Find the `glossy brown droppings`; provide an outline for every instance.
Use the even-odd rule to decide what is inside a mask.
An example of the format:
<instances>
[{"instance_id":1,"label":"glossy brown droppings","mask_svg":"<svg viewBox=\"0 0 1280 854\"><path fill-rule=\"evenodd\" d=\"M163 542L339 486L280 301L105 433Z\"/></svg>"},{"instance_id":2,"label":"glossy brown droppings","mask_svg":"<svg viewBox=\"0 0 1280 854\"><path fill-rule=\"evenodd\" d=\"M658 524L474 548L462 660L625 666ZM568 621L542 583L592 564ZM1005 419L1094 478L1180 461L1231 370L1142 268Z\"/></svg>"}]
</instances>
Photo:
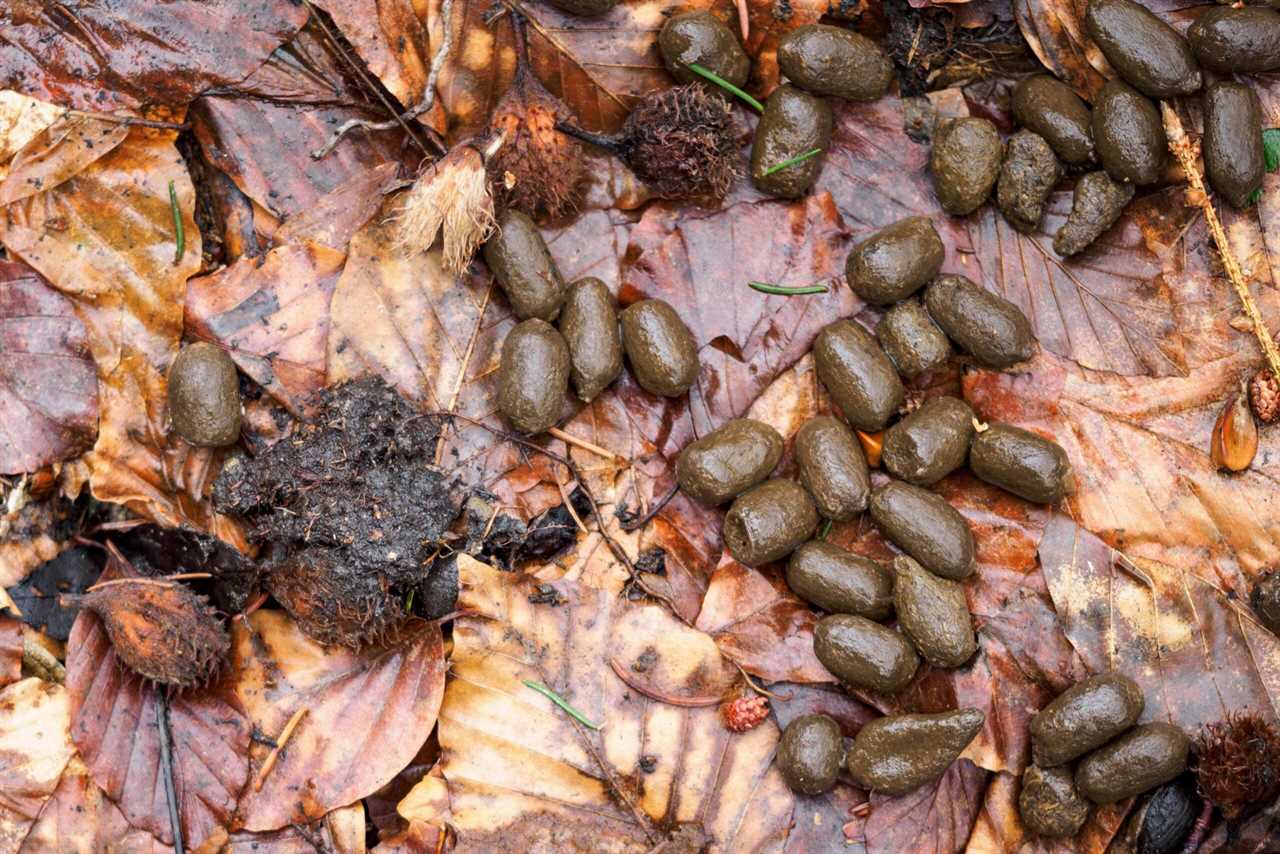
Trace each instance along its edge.
<instances>
[{"instance_id":1,"label":"glossy brown droppings","mask_svg":"<svg viewBox=\"0 0 1280 854\"><path fill-rule=\"evenodd\" d=\"M872 335L856 321L840 320L826 326L816 338L813 349L818 378L839 407L846 421L856 429L871 432L881 430L905 399L905 390L895 368Z\"/></svg>"},{"instance_id":2,"label":"glossy brown droppings","mask_svg":"<svg viewBox=\"0 0 1280 854\"><path fill-rule=\"evenodd\" d=\"M1142 793L1173 779L1186 769L1190 743L1188 737L1176 726L1161 721L1136 727L1085 757L1077 767L1075 777L1077 789L1093 803L1108 804Z\"/></svg>"},{"instance_id":3,"label":"glossy brown droppings","mask_svg":"<svg viewBox=\"0 0 1280 854\"><path fill-rule=\"evenodd\" d=\"M499 217L498 229L484 245L483 253L485 261L506 295L513 311L520 320L537 318L551 323L558 316L567 291L562 277L536 225L528 215L517 210L509 209Z\"/></svg>"},{"instance_id":4,"label":"glossy brown droppings","mask_svg":"<svg viewBox=\"0 0 1280 854\"><path fill-rule=\"evenodd\" d=\"M522 322L513 328L503 343L499 366L497 406L506 423L516 430L531 434L543 432L556 423L564 407L568 389L570 365L568 348L557 330L543 320L533 318Z\"/></svg>"},{"instance_id":5,"label":"glossy brown droppings","mask_svg":"<svg viewBox=\"0 0 1280 854\"><path fill-rule=\"evenodd\" d=\"M952 353L950 343L943 331L934 323L918 299L912 298L896 304L885 313L876 327L876 337L882 348L903 377L911 379L940 368L945 365Z\"/></svg>"},{"instance_id":6,"label":"glossy brown droppings","mask_svg":"<svg viewBox=\"0 0 1280 854\"><path fill-rule=\"evenodd\" d=\"M891 481L873 491L870 506L871 516L882 533L931 572L945 578L962 581L973 572L975 548L972 532L964 518L940 496L928 490L900 481Z\"/></svg>"},{"instance_id":7,"label":"glossy brown droppings","mask_svg":"<svg viewBox=\"0 0 1280 854\"><path fill-rule=\"evenodd\" d=\"M1028 233L1036 231L1043 216L1045 203L1062 176L1062 169L1053 151L1045 139L1030 131L1022 130L1011 137L1007 145L997 186L997 203L1006 220L1018 231Z\"/></svg>"},{"instance_id":8,"label":"glossy brown droppings","mask_svg":"<svg viewBox=\"0 0 1280 854\"><path fill-rule=\"evenodd\" d=\"M675 472L677 483L686 495L705 506L714 507L734 498L742 492L767 478L781 458L784 447L783 439L772 426L750 419L734 419L690 444L678 456Z\"/></svg>"},{"instance_id":9,"label":"glossy brown droppings","mask_svg":"<svg viewBox=\"0 0 1280 854\"><path fill-rule=\"evenodd\" d=\"M793 449L802 482L812 496L821 515L833 521L848 521L866 510L870 494L869 472L862 446L847 425L830 415L812 418L797 432Z\"/></svg>"},{"instance_id":10,"label":"glossy brown droppings","mask_svg":"<svg viewBox=\"0 0 1280 854\"><path fill-rule=\"evenodd\" d=\"M1209 86L1203 95L1204 131L1202 146L1206 176L1214 191L1236 208L1248 207L1253 195L1261 186L1266 171L1262 140L1262 109L1256 93L1246 84L1229 81L1218 81Z\"/></svg>"},{"instance_id":11,"label":"glossy brown droppings","mask_svg":"<svg viewBox=\"0 0 1280 854\"><path fill-rule=\"evenodd\" d=\"M1163 177L1169 154L1162 118L1156 104L1126 83L1117 79L1106 83L1096 98L1093 114L1093 133L1100 160L1107 173L1116 181L1145 185L1157 183Z\"/></svg>"},{"instance_id":12,"label":"glossy brown droppings","mask_svg":"<svg viewBox=\"0 0 1280 854\"><path fill-rule=\"evenodd\" d=\"M1144 699L1140 688L1128 677L1116 672L1092 676L1066 690L1035 715L1030 725L1034 762L1041 767L1053 767L1070 761L1100 746L1129 728L1136 722L1144 707Z\"/></svg>"},{"instance_id":13,"label":"glossy brown droppings","mask_svg":"<svg viewBox=\"0 0 1280 854\"><path fill-rule=\"evenodd\" d=\"M662 300L648 299L632 304L621 313L622 340L625 352L636 380L641 387L653 394L669 397L677 397L687 392L697 378L700 366L696 343L688 328L669 304Z\"/></svg>"},{"instance_id":14,"label":"glossy brown droppings","mask_svg":"<svg viewBox=\"0 0 1280 854\"><path fill-rule=\"evenodd\" d=\"M1280 68L1280 14L1272 9L1256 6L1241 7L1222 6L1209 9L1199 16L1187 31L1187 37L1193 52L1201 66L1222 74L1266 72Z\"/></svg>"},{"instance_id":15,"label":"glossy brown droppings","mask_svg":"<svg viewBox=\"0 0 1280 854\"><path fill-rule=\"evenodd\" d=\"M979 709L962 709L936 714L914 714L888 715L870 722L860 730L846 757L846 766L856 785L888 796L905 794L939 778L975 737L984 723L985 715Z\"/></svg>"},{"instance_id":16,"label":"glossy brown droppings","mask_svg":"<svg viewBox=\"0 0 1280 854\"><path fill-rule=\"evenodd\" d=\"M797 547L812 536L818 524L818 515L812 500L803 487L790 480L776 478L758 485L739 496L728 511L723 524L722 535L730 554L741 563L754 567L786 557Z\"/></svg>"},{"instance_id":17,"label":"glossy brown droppings","mask_svg":"<svg viewBox=\"0 0 1280 854\"><path fill-rule=\"evenodd\" d=\"M820 174L833 129L833 115L831 107L824 99L789 85L782 85L766 100L764 112L757 126L751 152L751 179L756 188L767 194L782 198L796 198L806 193ZM821 153L770 173L771 168L806 154L816 148Z\"/></svg>"},{"instance_id":18,"label":"glossy brown droppings","mask_svg":"<svg viewBox=\"0 0 1280 854\"><path fill-rule=\"evenodd\" d=\"M1072 773L1069 768L1055 768L1045 769L1032 765L1024 771L1019 799L1019 814L1023 824L1036 835L1052 838L1067 838L1075 835L1083 825L1089 815L1089 803L1082 798L1076 790Z\"/></svg>"},{"instance_id":19,"label":"glossy brown droppings","mask_svg":"<svg viewBox=\"0 0 1280 854\"><path fill-rule=\"evenodd\" d=\"M1044 138L1063 161L1077 166L1094 162L1095 156L1089 108L1068 85L1047 74L1040 74L1026 78L1015 87L1012 99L1013 114L1021 125Z\"/></svg>"},{"instance_id":20,"label":"glossy brown droppings","mask_svg":"<svg viewBox=\"0 0 1280 854\"><path fill-rule=\"evenodd\" d=\"M1131 0L1091 0L1085 18L1088 34L1099 47L1112 67L1130 84L1147 96L1159 99L1189 94L1199 89L1202 81L1201 73L1187 43L1174 29L1143 6Z\"/></svg>"},{"instance_id":21,"label":"glossy brown droppings","mask_svg":"<svg viewBox=\"0 0 1280 854\"><path fill-rule=\"evenodd\" d=\"M750 61L732 30L716 16L707 11L700 10L673 15L663 26L658 36L658 47L668 71L680 82L713 85L686 67L690 64L697 64L736 86L744 85L750 72Z\"/></svg>"},{"instance_id":22,"label":"glossy brown droppings","mask_svg":"<svg viewBox=\"0 0 1280 854\"><path fill-rule=\"evenodd\" d=\"M910 638L922 657L932 665L941 668L960 667L977 652L977 643L963 587L957 582L931 574L910 557L899 556L894 559L894 603L900 628Z\"/></svg>"},{"instance_id":23,"label":"glossy brown droppings","mask_svg":"<svg viewBox=\"0 0 1280 854\"><path fill-rule=\"evenodd\" d=\"M563 10L582 17L594 17L605 14L617 5L618 0L550 0L554 5Z\"/></svg>"},{"instance_id":24,"label":"glossy brown droppings","mask_svg":"<svg viewBox=\"0 0 1280 854\"><path fill-rule=\"evenodd\" d=\"M1072 491L1074 484L1071 465L1063 448L1057 443L1026 430L1009 424L995 423L973 438L969 452L969 467L977 477L1027 500L1038 503L1054 504Z\"/></svg>"},{"instance_id":25,"label":"glossy brown droppings","mask_svg":"<svg viewBox=\"0 0 1280 854\"><path fill-rule=\"evenodd\" d=\"M846 280L852 290L866 301L875 305L888 305L907 298L938 274L945 256L945 248L932 222L927 217L911 217L892 224L876 232L855 247L846 258Z\"/></svg>"},{"instance_id":26,"label":"glossy brown droppings","mask_svg":"<svg viewBox=\"0 0 1280 854\"><path fill-rule=\"evenodd\" d=\"M961 216L973 212L987 199L998 177L1003 153L1003 148L996 128L989 120L981 118L963 118L950 120L935 134L931 156L931 166L937 196L944 210L953 215Z\"/></svg>"},{"instance_id":27,"label":"glossy brown droppings","mask_svg":"<svg viewBox=\"0 0 1280 854\"><path fill-rule=\"evenodd\" d=\"M1078 180L1073 194L1072 209L1065 223L1055 235L1053 244L1055 252L1064 257L1069 257L1084 251L1119 219L1125 207L1134 196L1135 190L1132 184L1115 182L1105 171L1100 170L1084 175Z\"/></svg>"},{"instance_id":28,"label":"glossy brown droppings","mask_svg":"<svg viewBox=\"0 0 1280 854\"><path fill-rule=\"evenodd\" d=\"M864 617L846 614L836 614L821 619L814 630L814 653L825 668L849 686L882 694L897 693L910 682L918 667L919 659L910 642L900 633Z\"/></svg>"},{"instance_id":29,"label":"glossy brown droppings","mask_svg":"<svg viewBox=\"0 0 1280 854\"><path fill-rule=\"evenodd\" d=\"M931 485L962 466L969 455L970 441L974 434L974 414L969 406L955 397L943 396L930 400L895 424L886 431L882 453L882 464L889 473L902 480L921 486Z\"/></svg>"},{"instance_id":30,"label":"glossy brown droppings","mask_svg":"<svg viewBox=\"0 0 1280 854\"><path fill-rule=\"evenodd\" d=\"M838 724L829 716L816 714L797 717L786 727L779 741L775 762L784 779L793 791L808 795L819 795L833 788L838 778L843 750L843 738Z\"/></svg>"},{"instance_id":31,"label":"glossy brown droppings","mask_svg":"<svg viewBox=\"0 0 1280 854\"><path fill-rule=\"evenodd\" d=\"M924 304L933 320L959 348L970 354L983 367L1001 370L1029 358L1034 351L1035 339L1028 319L1016 305L978 285L964 276L944 274L935 279L925 291Z\"/></svg>"},{"instance_id":32,"label":"glossy brown droppings","mask_svg":"<svg viewBox=\"0 0 1280 854\"><path fill-rule=\"evenodd\" d=\"M169 368L167 393L169 412L174 429L187 443L199 447L219 447L232 444L239 438L242 420L242 408L236 367L229 355L219 347L207 342L197 342L183 347Z\"/></svg>"},{"instance_id":33,"label":"glossy brown droppings","mask_svg":"<svg viewBox=\"0 0 1280 854\"><path fill-rule=\"evenodd\" d=\"M786 571L787 584L796 595L829 613L855 615L874 620L887 619L893 612L893 577L887 569L869 558L848 551L836 545L818 540L811 540L798 548L791 556Z\"/></svg>"},{"instance_id":34,"label":"glossy brown droppings","mask_svg":"<svg viewBox=\"0 0 1280 854\"><path fill-rule=\"evenodd\" d=\"M570 287L557 325L569 351L571 367L571 380L577 396L588 403L617 378L623 368L623 352L615 299L605 284L597 278L585 278L576 282Z\"/></svg>"},{"instance_id":35,"label":"glossy brown droppings","mask_svg":"<svg viewBox=\"0 0 1280 854\"><path fill-rule=\"evenodd\" d=\"M875 41L843 27L820 24L810 24L796 28L783 37L778 46L777 59L781 72L793 83L811 92L838 97L853 101L873 101L884 95L893 82L893 65L887 54Z\"/></svg>"}]
</instances>

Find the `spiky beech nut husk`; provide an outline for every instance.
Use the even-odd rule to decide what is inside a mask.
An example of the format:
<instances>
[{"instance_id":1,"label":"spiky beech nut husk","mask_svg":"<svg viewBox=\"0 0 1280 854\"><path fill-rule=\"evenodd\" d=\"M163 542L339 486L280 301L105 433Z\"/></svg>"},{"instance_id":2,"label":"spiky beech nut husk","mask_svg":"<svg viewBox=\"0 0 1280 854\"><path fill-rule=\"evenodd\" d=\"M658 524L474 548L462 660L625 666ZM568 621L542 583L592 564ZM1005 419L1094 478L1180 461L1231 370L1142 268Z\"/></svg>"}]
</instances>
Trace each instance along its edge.
<instances>
[{"instance_id":1,"label":"spiky beech nut husk","mask_svg":"<svg viewBox=\"0 0 1280 854\"><path fill-rule=\"evenodd\" d=\"M1254 415L1264 424L1274 423L1280 415L1280 382L1269 368L1263 368L1254 375L1249 384L1249 400Z\"/></svg>"},{"instance_id":2,"label":"spiky beech nut husk","mask_svg":"<svg viewBox=\"0 0 1280 854\"><path fill-rule=\"evenodd\" d=\"M741 695L722 704L721 712L726 728L735 733L741 733L756 727L768 717L769 711L768 701L765 697L757 695Z\"/></svg>"},{"instance_id":3,"label":"spiky beech nut husk","mask_svg":"<svg viewBox=\"0 0 1280 854\"><path fill-rule=\"evenodd\" d=\"M319 548L309 548L274 567L267 575L267 590L285 609L309 637L324 645L339 645L354 649L393 640L406 617L400 598L394 594L387 576L350 567L335 553Z\"/></svg>"},{"instance_id":4,"label":"spiky beech nut husk","mask_svg":"<svg viewBox=\"0 0 1280 854\"><path fill-rule=\"evenodd\" d=\"M1234 819L1251 805L1269 801L1280 793L1280 729L1255 711L1229 712L1224 720L1206 725L1195 741L1195 770L1198 788L1202 796L1214 803L1228 819Z\"/></svg>"},{"instance_id":5,"label":"spiky beech nut husk","mask_svg":"<svg viewBox=\"0 0 1280 854\"><path fill-rule=\"evenodd\" d=\"M209 684L225 665L230 649L230 638L225 626L204 598L181 583L150 579L116 579L80 596L64 596L62 601L88 609L101 619L117 657L128 668L139 675L160 684L180 688L195 688Z\"/></svg>"},{"instance_id":6,"label":"spiky beech nut husk","mask_svg":"<svg viewBox=\"0 0 1280 854\"><path fill-rule=\"evenodd\" d=\"M495 108L491 118L491 132L504 134L504 143L488 161L489 173L493 182L495 195L504 206L517 209L536 219L559 217L576 209L585 173L582 144L556 128L557 122L570 121L573 115L561 101L549 93L529 68L522 21L514 17L518 69L512 83Z\"/></svg>"},{"instance_id":7,"label":"spiky beech nut husk","mask_svg":"<svg viewBox=\"0 0 1280 854\"><path fill-rule=\"evenodd\" d=\"M1251 596L1251 605L1261 621L1273 634L1280 635L1280 570L1272 570L1261 577L1254 586Z\"/></svg>"},{"instance_id":8,"label":"spiky beech nut husk","mask_svg":"<svg viewBox=\"0 0 1280 854\"><path fill-rule=\"evenodd\" d=\"M743 171L737 138L739 131L730 101L696 83L677 86L646 97L631 112L622 129L620 140L623 161L659 197L670 199L693 198L722 199Z\"/></svg>"},{"instance_id":9,"label":"spiky beech nut husk","mask_svg":"<svg viewBox=\"0 0 1280 854\"><path fill-rule=\"evenodd\" d=\"M1242 388L1239 393L1232 396L1218 417L1211 433L1210 455L1213 463L1220 469L1235 472L1243 471L1250 466L1256 454L1258 445L1258 430L1248 403L1246 392Z\"/></svg>"},{"instance_id":10,"label":"spiky beech nut husk","mask_svg":"<svg viewBox=\"0 0 1280 854\"><path fill-rule=\"evenodd\" d=\"M402 251L407 255L429 250L443 232L443 262L447 270L459 274L466 268L478 248L494 229L496 222L494 208L485 161L485 152L480 145L470 141L459 144L421 174L407 194L398 219L398 242ZM496 148L504 141L500 136L485 144Z\"/></svg>"}]
</instances>

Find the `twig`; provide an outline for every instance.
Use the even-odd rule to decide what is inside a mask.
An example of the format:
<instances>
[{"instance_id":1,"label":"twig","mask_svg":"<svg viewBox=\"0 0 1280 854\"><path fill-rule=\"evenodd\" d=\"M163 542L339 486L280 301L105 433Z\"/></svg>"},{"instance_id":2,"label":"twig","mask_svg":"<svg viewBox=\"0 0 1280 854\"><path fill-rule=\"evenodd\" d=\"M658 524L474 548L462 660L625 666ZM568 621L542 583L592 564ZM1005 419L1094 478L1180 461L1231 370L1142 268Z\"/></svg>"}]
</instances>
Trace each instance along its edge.
<instances>
[{"instance_id":1,"label":"twig","mask_svg":"<svg viewBox=\"0 0 1280 854\"><path fill-rule=\"evenodd\" d=\"M793 695L781 695L770 691L755 683L751 677L743 667L735 661L734 663L747 685L755 692L764 696L781 701L789 701Z\"/></svg>"},{"instance_id":2,"label":"twig","mask_svg":"<svg viewBox=\"0 0 1280 854\"><path fill-rule=\"evenodd\" d=\"M490 277L475 325L473 329L461 362L447 408L451 412L455 410L465 379L466 374L483 324L485 314L495 287L496 277ZM447 434L442 429L437 439L435 454L435 463L438 467L441 462Z\"/></svg>"},{"instance_id":3,"label":"twig","mask_svg":"<svg viewBox=\"0 0 1280 854\"><path fill-rule=\"evenodd\" d=\"M557 475L556 480L558 489L564 506L575 523L580 532L584 534L588 533L587 529L573 507L572 502L564 484Z\"/></svg>"},{"instance_id":4,"label":"twig","mask_svg":"<svg viewBox=\"0 0 1280 854\"><path fill-rule=\"evenodd\" d=\"M524 685L546 697L580 723L593 730L601 730L602 726L592 722L556 693L542 683L529 680L523 680Z\"/></svg>"},{"instance_id":5,"label":"twig","mask_svg":"<svg viewBox=\"0 0 1280 854\"><path fill-rule=\"evenodd\" d=\"M168 189L172 215L174 224L176 244L174 262L175 266L181 262L185 249L185 235L181 212L176 193L174 180L169 180Z\"/></svg>"},{"instance_id":6,"label":"twig","mask_svg":"<svg viewBox=\"0 0 1280 854\"><path fill-rule=\"evenodd\" d=\"M169 718L168 696L159 686L155 686L156 706L156 720L159 734L161 773L167 803L174 850L178 854L182 854L185 850L182 834L179 807L174 780L172 760L172 743Z\"/></svg>"},{"instance_id":7,"label":"twig","mask_svg":"<svg viewBox=\"0 0 1280 854\"><path fill-rule=\"evenodd\" d=\"M391 104L380 88L371 80L363 67L349 57L310 0L302 0L334 51L369 91L373 92L393 118L389 126L394 127L398 124L427 157L433 155L412 130L395 106ZM343 125L323 148L311 154L313 159L319 159L328 153L341 137L344 128L351 126L374 126L357 120L352 120Z\"/></svg>"},{"instance_id":8,"label":"twig","mask_svg":"<svg viewBox=\"0 0 1280 854\"><path fill-rule=\"evenodd\" d=\"M92 592L110 586L129 584L146 584L169 587L176 581L212 578L211 572L193 572L191 573L183 573L155 578L141 578L135 577L121 578L98 582L88 588L85 592Z\"/></svg>"},{"instance_id":9,"label":"twig","mask_svg":"<svg viewBox=\"0 0 1280 854\"><path fill-rule=\"evenodd\" d=\"M63 115L81 117L111 123L150 128L183 131L191 129L190 123L179 123L102 113L97 113L68 108Z\"/></svg>"},{"instance_id":10,"label":"twig","mask_svg":"<svg viewBox=\"0 0 1280 854\"><path fill-rule=\"evenodd\" d=\"M453 0L443 0L441 11L444 34L439 48L432 59L422 97L418 104L402 113L398 113L388 105L394 115L393 119L381 122L358 119L351 119L337 128L323 147L311 153L312 159L321 159L331 152L347 132L359 126L368 131L393 129L400 125L422 148L422 144L410 130L407 123L434 107L438 78L451 50L453 33L452 20Z\"/></svg>"},{"instance_id":11,"label":"twig","mask_svg":"<svg viewBox=\"0 0 1280 854\"><path fill-rule=\"evenodd\" d=\"M556 427L552 427L547 430L548 434L568 444L590 452L619 463L626 463L625 459L611 451L568 433Z\"/></svg>"},{"instance_id":12,"label":"twig","mask_svg":"<svg viewBox=\"0 0 1280 854\"><path fill-rule=\"evenodd\" d=\"M276 741L276 745L264 762L254 782L254 790L260 792L266 778L277 763L279 756L302 719L306 714L308 710L305 706L296 711L289 719L279 737Z\"/></svg>"},{"instance_id":13,"label":"twig","mask_svg":"<svg viewBox=\"0 0 1280 854\"><path fill-rule=\"evenodd\" d=\"M1231 283L1243 305L1268 365L1274 376L1280 381L1280 354L1249 290L1226 234L1214 208L1201 173L1196 164L1196 144L1188 138L1176 113L1167 103L1162 101L1161 107L1169 148L1181 165L1187 177L1191 190L1190 197L1192 202L1201 208Z\"/></svg>"},{"instance_id":14,"label":"twig","mask_svg":"<svg viewBox=\"0 0 1280 854\"><path fill-rule=\"evenodd\" d=\"M670 490L642 515L636 519L628 523L620 523L621 530L629 532L643 527L657 515L675 495L679 489L678 485L673 485Z\"/></svg>"}]
</instances>

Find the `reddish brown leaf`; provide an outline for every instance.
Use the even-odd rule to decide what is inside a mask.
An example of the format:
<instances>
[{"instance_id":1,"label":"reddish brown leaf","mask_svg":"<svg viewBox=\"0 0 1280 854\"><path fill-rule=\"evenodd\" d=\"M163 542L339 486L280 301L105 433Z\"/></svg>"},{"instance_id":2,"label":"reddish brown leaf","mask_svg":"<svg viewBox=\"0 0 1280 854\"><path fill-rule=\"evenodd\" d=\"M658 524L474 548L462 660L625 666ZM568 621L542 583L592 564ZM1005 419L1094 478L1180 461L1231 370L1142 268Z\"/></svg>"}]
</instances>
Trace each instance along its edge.
<instances>
[{"instance_id":1,"label":"reddish brown leaf","mask_svg":"<svg viewBox=\"0 0 1280 854\"><path fill-rule=\"evenodd\" d=\"M10 684L21 678L23 649L23 632L24 624L19 620L4 616L0 616L0 687Z\"/></svg>"},{"instance_id":2,"label":"reddish brown leaf","mask_svg":"<svg viewBox=\"0 0 1280 854\"><path fill-rule=\"evenodd\" d=\"M14 156L8 165L7 175L0 174L0 205L6 205L56 186L94 161L107 154L125 139L130 129L126 125L96 120L81 116L65 116L59 118L29 141Z\"/></svg>"},{"instance_id":3,"label":"reddish brown leaf","mask_svg":"<svg viewBox=\"0 0 1280 854\"><path fill-rule=\"evenodd\" d=\"M59 778L74 752L68 733L68 691L61 686L32 677L0 689L0 832L0 847L7 851L16 851L57 785Z\"/></svg>"},{"instance_id":4,"label":"reddish brown leaf","mask_svg":"<svg viewBox=\"0 0 1280 854\"><path fill-rule=\"evenodd\" d=\"M348 806L334 810L310 825L299 824L268 832L239 831L229 834L217 834L209 839L197 854L291 854L366 854L364 809L360 801ZM435 849L423 849L413 854L431 854Z\"/></svg>"},{"instance_id":5,"label":"reddish brown leaf","mask_svg":"<svg viewBox=\"0 0 1280 854\"><path fill-rule=\"evenodd\" d=\"M1032 834L1022 825L1018 809L1019 777L1005 772L991 775L982 806L964 851L976 854L999 851L1020 854L1103 854L1120 828L1129 810L1130 800L1118 804L1093 807L1083 828L1073 838L1052 840Z\"/></svg>"},{"instance_id":6,"label":"reddish brown leaf","mask_svg":"<svg viewBox=\"0 0 1280 854\"><path fill-rule=\"evenodd\" d=\"M868 854L897 854L908 851L923 854L950 854L963 850L981 805L989 773L963 758L954 762L939 780L905 795L893 797L872 794L870 813L864 818L856 818L846 826L846 834L854 841L863 841Z\"/></svg>"},{"instance_id":7,"label":"reddish brown leaf","mask_svg":"<svg viewBox=\"0 0 1280 854\"><path fill-rule=\"evenodd\" d=\"M273 233L272 239L277 244L313 242L344 252L353 235L375 215L382 205L383 196L398 179L399 163L388 161L357 172L323 196L314 204L292 216Z\"/></svg>"},{"instance_id":8,"label":"reddish brown leaf","mask_svg":"<svg viewBox=\"0 0 1280 854\"><path fill-rule=\"evenodd\" d=\"M279 246L258 259L244 258L210 275L189 280L185 310L187 331L190 336L213 341L228 351L239 367L292 412L301 412L303 399L324 385L329 324L329 303L345 258L344 254L317 244Z\"/></svg>"},{"instance_id":9,"label":"reddish brown leaf","mask_svg":"<svg viewBox=\"0 0 1280 854\"><path fill-rule=\"evenodd\" d=\"M434 48L429 46L428 15L437 18L430 4L399 0L316 0L315 5L329 14L338 28L355 49L369 70L401 104L407 107L418 103L423 95ZM437 38L444 35L437 19Z\"/></svg>"},{"instance_id":10,"label":"reddish brown leaf","mask_svg":"<svg viewBox=\"0 0 1280 854\"><path fill-rule=\"evenodd\" d=\"M87 344L84 326L76 315L73 303L53 288L37 273L22 263L0 262L0 437L0 473L29 472L56 461L73 457L92 446L97 431L98 407L96 372Z\"/></svg>"},{"instance_id":11,"label":"reddish brown leaf","mask_svg":"<svg viewBox=\"0 0 1280 854\"><path fill-rule=\"evenodd\" d=\"M414 626L401 646L363 654L320 646L307 638L283 612L260 610L251 615L252 635L239 624L235 625L236 690L257 730L277 736L297 709L308 710L259 790L257 783L268 750L255 747L254 784L242 797L237 816L247 831L270 831L296 823L309 824L334 809L371 794L393 778L414 757L434 726L444 687L445 664L440 630L433 623Z\"/></svg>"},{"instance_id":12,"label":"reddish brown leaf","mask_svg":"<svg viewBox=\"0 0 1280 854\"><path fill-rule=\"evenodd\" d=\"M0 88L18 90L61 104L99 113L120 110L137 113L144 107L185 105L202 90L241 80L307 20L305 8L285 0L265 0L248 16L236 0L128 0L107 5L52 6L33 0L13 0L6 10L6 28L0 36Z\"/></svg>"},{"instance_id":13,"label":"reddish brown leaf","mask_svg":"<svg viewBox=\"0 0 1280 854\"><path fill-rule=\"evenodd\" d=\"M157 718L158 688L127 671L117 659L100 619L86 610L79 615L68 640L67 688L71 703L71 736L95 781L120 808L131 826L145 830L165 842L173 842L162 772ZM248 777L251 722L243 710L228 678L215 687L173 695L169 701L169 719L172 736L172 768L184 838L194 846L231 822L238 797Z\"/></svg>"},{"instance_id":14,"label":"reddish brown leaf","mask_svg":"<svg viewBox=\"0 0 1280 854\"><path fill-rule=\"evenodd\" d=\"M41 854L54 851L82 854L109 850L130 852L134 854L166 854L173 849L161 843L144 830L131 828L120 810L93 781L80 756L73 755L50 798L45 802L36 820L16 850L22 854Z\"/></svg>"}]
</instances>

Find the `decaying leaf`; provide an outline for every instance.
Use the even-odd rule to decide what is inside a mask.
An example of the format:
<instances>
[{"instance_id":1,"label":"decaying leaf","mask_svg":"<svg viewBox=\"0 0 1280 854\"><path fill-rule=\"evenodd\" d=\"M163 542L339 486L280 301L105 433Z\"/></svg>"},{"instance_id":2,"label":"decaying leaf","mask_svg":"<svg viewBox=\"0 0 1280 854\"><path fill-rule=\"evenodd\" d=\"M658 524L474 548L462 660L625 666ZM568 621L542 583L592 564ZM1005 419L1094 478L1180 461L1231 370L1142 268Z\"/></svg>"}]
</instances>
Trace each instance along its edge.
<instances>
[{"instance_id":1,"label":"decaying leaf","mask_svg":"<svg viewBox=\"0 0 1280 854\"><path fill-rule=\"evenodd\" d=\"M74 751L69 734L69 692L61 686L30 677L0 690L0 772L0 845L7 850L17 850L60 778Z\"/></svg>"},{"instance_id":2,"label":"decaying leaf","mask_svg":"<svg viewBox=\"0 0 1280 854\"><path fill-rule=\"evenodd\" d=\"M50 851L73 852L91 852L115 849L128 852L166 854L173 850L143 830L131 828L120 810L93 781L84 763L78 755L72 755L51 795L40 808L39 815L15 850L23 854L38 854Z\"/></svg>"}]
</instances>

